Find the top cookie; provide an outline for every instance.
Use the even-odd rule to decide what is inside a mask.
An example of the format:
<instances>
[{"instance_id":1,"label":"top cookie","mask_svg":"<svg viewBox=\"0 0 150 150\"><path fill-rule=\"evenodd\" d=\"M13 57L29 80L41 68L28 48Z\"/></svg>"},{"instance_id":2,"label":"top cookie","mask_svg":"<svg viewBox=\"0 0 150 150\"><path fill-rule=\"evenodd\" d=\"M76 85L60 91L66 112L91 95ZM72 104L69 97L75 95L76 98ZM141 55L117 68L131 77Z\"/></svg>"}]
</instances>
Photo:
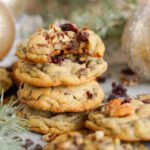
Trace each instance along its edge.
<instances>
[{"instance_id":1,"label":"top cookie","mask_svg":"<svg viewBox=\"0 0 150 150\"><path fill-rule=\"evenodd\" d=\"M107 104L103 107L96 110L90 113L88 117L89 121L86 121L86 127L93 130L101 130L105 132L105 133L114 137L116 137L124 141L132 141L130 142L139 141L150 141L150 104L146 104L138 100L132 100L130 103L126 100L122 101L124 100L114 99L116 100L112 100Z\"/></svg>"},{"instance_id":2,"label":"top cookie","mask_svg":"<svg viewBox=\"0 0 150 150\"><path fill-rule=\"evenodd\" d=\"M30 38L25 41L18 44L16 54L20 59L27 60L39 63L50 62L52 62L55 57L56 56L62 54L84 54L95 57L103 57L103 56L105 49L104 45L102 41L98 35L97 35L92 31L87 28L79 29L73 24L68 23L58 26L54 24L50 25L49 29L48 30L44 29L41 29L34 33Z\"/></svg>"},{"instance_id":3,"label":"top cookie","mask_svg":"<svg viewBox=\"0 0 150 150\"><path fill-rule=\"evenodd\" d=\"M78 132L71 132L64 134L61 135L57 137L51 142L47 145L45 146L43 150L148 150L144 145L137 143L132 144L126 143L121 142L117 139L105 136L104 136L103 132L99 131L96 132L88 135L85 135Z\"/></svg>"}]
</instances>

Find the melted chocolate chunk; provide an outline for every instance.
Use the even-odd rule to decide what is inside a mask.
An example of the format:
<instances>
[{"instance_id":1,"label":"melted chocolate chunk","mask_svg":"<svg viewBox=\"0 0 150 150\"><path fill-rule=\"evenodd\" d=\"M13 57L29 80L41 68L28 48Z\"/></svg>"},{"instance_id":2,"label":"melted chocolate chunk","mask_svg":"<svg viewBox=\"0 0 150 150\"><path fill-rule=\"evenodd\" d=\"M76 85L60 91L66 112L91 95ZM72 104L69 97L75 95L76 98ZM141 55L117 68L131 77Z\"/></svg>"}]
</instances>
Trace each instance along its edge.
<instances>
[{"instance_id":1,"label":"melted chocolate chunk","mask_svg":"<svg viewBox=\"0 0 150 150\"><path fill-rule=\"evenodd\" d=\"M66 24L61 24L60 27L62 31L71 31L78 32L78 30L76 26L76 25L69 23L64 23Z\"/></svg>"},{"instance_id":2,"label":"melted chocolate chunk","mask_svg":"<svg viewBox=\"0 0 150 150\"><path fill-rule=\"evenodd\" d=\"M89 34L85 31L80 31L82 32L78 32L77 35L77 41L82 42L87 42L89 37Z\"/></svg>"},{"instance_id":3,"label":"melted chocolate chunk","mask_svg":"<svg viewBox=\"0 0 150 150\"><path fill-rule=\"evenodd\" d=\"M94 95L92 95L94 94L89 91L87 91L86 94L89 99L92 99Z\"/></svg>"}]
</instances>

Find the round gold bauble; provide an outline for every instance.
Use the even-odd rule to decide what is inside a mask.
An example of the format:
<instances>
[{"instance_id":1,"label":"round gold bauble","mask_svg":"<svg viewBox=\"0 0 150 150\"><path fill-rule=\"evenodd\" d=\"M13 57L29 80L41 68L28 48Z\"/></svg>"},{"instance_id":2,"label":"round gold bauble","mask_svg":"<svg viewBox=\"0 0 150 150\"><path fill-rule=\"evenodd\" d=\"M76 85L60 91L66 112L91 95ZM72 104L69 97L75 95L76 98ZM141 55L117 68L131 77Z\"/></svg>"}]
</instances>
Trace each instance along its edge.
<instances>
[{"instance_id":1,"label":"round gold bauble","mask_svg":"<svg viewBox=\"0 0 150 150\"><path fill-rule=\"evenodd\" d=\"M150 80L150 5L148 5L143 8L140 8L133 16L128 22L125 28L122 39L122 49L126 58L128 62L128 64L131 68L134 71L142 78L140 79L145 79Z\"/></svg>"},{"instance_id":2,"label":"round gold bauble","mask_svg":"<svg viewBox=\"0 0 150 150\"><path fill-rule=\"evenodd\" d=\"M18 18L22 15L26 8L26 1L28 0L0 0L2 2L10 9L15 17Z\"/></svg>"},{"instance_id":3,"label":"round gold bauble","mask_svg":"<svg viewBox=\"0 0 150 150\"><path fill-rule=\"evenodd\" d=\"M15 33L15 27L13 17L11 13L5 5L1 2L0 3L0 60L7 54L11 47L14 41Z\"/></svg>"}]
</instances>

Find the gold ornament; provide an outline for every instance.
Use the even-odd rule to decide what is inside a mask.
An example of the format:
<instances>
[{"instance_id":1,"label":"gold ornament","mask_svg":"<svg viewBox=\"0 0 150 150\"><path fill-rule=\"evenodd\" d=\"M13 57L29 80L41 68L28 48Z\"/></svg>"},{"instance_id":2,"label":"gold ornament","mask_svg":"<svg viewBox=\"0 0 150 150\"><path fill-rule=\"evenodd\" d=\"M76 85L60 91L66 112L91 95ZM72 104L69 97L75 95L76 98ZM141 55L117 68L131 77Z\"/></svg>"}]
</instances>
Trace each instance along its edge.
<instances>
[{"instance_id":1,"label":"gold ornament","mask_svg":"<svg viewBox=\"0 0 150 150\"><path fill-rule=\"evenodd\" d=\"M26 0L0 0L1 1L8 7L9 7L15 17L18 18L22 15L25 10L26 6Z\"/></svg>"},{"instance_id":2,"label":"gold ornament","mask_svg":"<svg viewBox=\"0 0 150 150\"><path fill-rule=\"evenodd\" d=\"M122 43L122 49L127 59L128 63L128 64L132 69L134 71L142 78L140 79L146 79L150 80L150 4L142 8L141 8L135 12L134 16L130 19L126 26L123 34Z\"/></svg>"},{"instance_id":3,"label":"gold ornament","mask_svg":"<svg viewBox=\"0 0 150 150\"><path fill-rule=\"evenodd\" d=\"M1 2L0 3L0 60L7 54L11 47L13 43L15 35L15 27L13 17L11 14L11 13L5 5Z\"/></svg>"}]
</instances>

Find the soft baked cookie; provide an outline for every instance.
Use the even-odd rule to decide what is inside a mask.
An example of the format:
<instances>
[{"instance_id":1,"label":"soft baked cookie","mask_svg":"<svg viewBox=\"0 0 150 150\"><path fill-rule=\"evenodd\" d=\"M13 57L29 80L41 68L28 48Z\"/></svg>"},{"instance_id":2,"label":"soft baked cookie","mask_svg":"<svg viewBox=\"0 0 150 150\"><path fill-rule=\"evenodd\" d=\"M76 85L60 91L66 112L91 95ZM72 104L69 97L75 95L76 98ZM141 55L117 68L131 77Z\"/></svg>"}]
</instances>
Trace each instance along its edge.
<instances>
[{"instance_id":1,"label":"soft baked cookie","mask_svg":"<svg viewBox=\"0 0 150 150\"><path fill-rule=\"evenodd\" d=\"M18 43L16 55L20 58L25 60L29 60L35 62L41 63L45 62L49 62L53 61L53 57L60 54L86 54L90 56L97 57L103 57L103 55L105 48L103 43L99 36L87 28L79 29L73 24L72 24L66 23L68 24L63 24L59 26L52 24L48 30L44 29L41 29L36 32L28 39L19 44Z\"/></svg>"},{"instance_id":2,"label":"soft baked cookie","mask_svg":"<svg viewBox=\"0 0 150 150\"><path fill-rule=\"evenodd\" d=\"M12 85L13 83L9 72L4 68L0 68L0 93L1 93L3 89L4 91L4 92L8 90Z\"/></svg>"},{"instance_id":3,"label":"soft baked cookie","mask_svg":"<svg viewBox=\"0 0 150 150\"><path fill-rule=\"evenodd\" d=\"M58 86L61 85L77 85L85 83L95 79L95 78L99 76L105 72L107 68L107 63L101 58L95 58L83 56L83 60L82 61L78 60L79 55L75 56L69 55L62 60L61 58L59 59L54 63L37 64L25 62L21 62L19 63L17 68L14 72L15 76L19 81L28 83L35 86L40 87Z\"/></svg>"},{"instance_id":4,"label":"soft baked cookie","mask_svg":"<svg viewBox=\"0 0 150 150\"><path fill-rule=\"evenodd\" d=\"M149 141L150 139L150 104L146 104L142 102L137 100L133 100L129 103L130 102L126 100L122 101L124 100L114 99L116 100L112 100L107 104L105 106L98 109L90 113L86 122L86 127L93 130L101 130L105 132L106 134L111 136L116 137L124 141L132 141L130 142L137 141Z\"/></svg>"},{"instance_id":5,"label":"soft baked cookie","mask_svg":"<svg viewBox=\"0 0 150 150\"><path fill-rule=\"evenodd\" d=\"M96 81L93 81L86 84L77 86L63 86L44 88L38 88L25 83L20 88L18 92L18 96L22 102L36 109L44 110L54 112L80 112L98 107L102 101L104 97L104 95L103 91L99 85Z\"/></svg>"},{"instance_id":6,"label":"soft baked cookie","mask_svg":"<svg viewBox=\"0 0 150 150\"><path fill-rule=\"evenodd\" d=\"M149 150L144 145L137 143L132 144L128 143L124 143L120 141L117 139L105 136L104 136L103 132L99 131L96 132L88 135L82 135L81 133L77 132L72 132L64 134L61 135L57 137L51 142L44 147L43 150Z\"/></svg>"},{"instance_id":7,"label":"soft baked cookie","mask_svg":"<svg viewBox=\"0 0 150 150\"><path fill-rule=\"evenodd\" d=\"M27 128L31 130L32 131L43 134L51 134L51 136L58 135L66 132L73 131L77 131L83 129L85 121L87 118L87 112L81 113L70 113L54 114L50 112L45 111L41 111L34 109L31 108L26 105L20 104L18 107L17 112L17 116L27 120Z\"/></svg>"}]
</instances>

